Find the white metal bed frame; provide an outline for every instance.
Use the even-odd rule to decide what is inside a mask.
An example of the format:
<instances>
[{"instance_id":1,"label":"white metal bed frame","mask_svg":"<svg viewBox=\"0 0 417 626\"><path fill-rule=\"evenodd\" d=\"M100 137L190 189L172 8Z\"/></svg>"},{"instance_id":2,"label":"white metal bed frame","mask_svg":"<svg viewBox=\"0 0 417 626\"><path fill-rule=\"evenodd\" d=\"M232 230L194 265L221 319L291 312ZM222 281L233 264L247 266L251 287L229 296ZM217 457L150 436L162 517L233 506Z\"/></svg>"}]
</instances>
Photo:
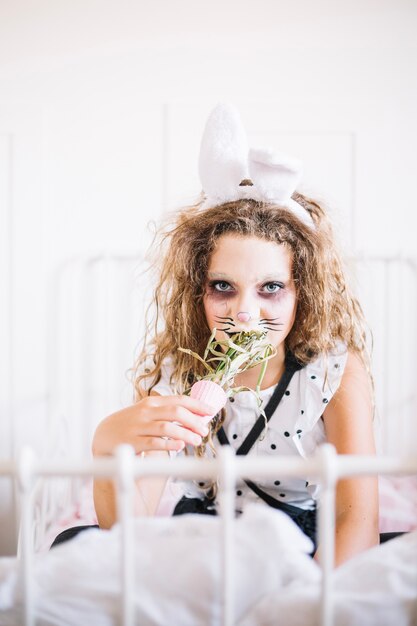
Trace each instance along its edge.
<instances>
[{"instance_id":1,"label":"white metal bed frame","mask_svg":"<svg viewBox=\"0 0 417 626\"><path fill-rule=\"evenodd\" d=\"M20 556L24 602L24 626L36 626L35 613L36 600L33 573L33 551L32 522L34 486L36 478L67 477L99 477L114 478L116 487L118 518L121 528L121 560L120 625L125 626L135 625L133 596L134 592L134 551L130 548L133 537L131 525L132 519L132 502L134 479L143 476L155 475L188 478L219 478L222 568L219 574L219 582L222 586L222 626L232 626L234 622L232 597L233 583L233 538L235 483L237 479L255 476L259 478L273 477L278 473L290 477L301 477L309 474L322 484L318 521L318 534L322 572L320 615L320 625L332 626L334 619L332 588L332 573L334 561L334 525L335 489L339 479L349 476L384 474L399 475L417 474L417 458L379 457L362 457L347 455L337 455L333 446L324 443L311 459L237 457L227 446L221 449L216 459L208 460L192 458L160 459L143 459L135 456L132 447L123 445L118 448L114 457L101 458L88 461L38 461L30 448L25 448L17 461L0 461L0 475L12 477L16 482L21 504L21 525Z\"/></svg>"},{"instance_id":2,"label":"white metal bed frame","mask_svg":"<svg viewBox=\"0 0 417 626\"><path fill-rule=\"evenodd\" d=\"M125 361L115 350L119 350L120 336L114 333L120 326L120 313L115 298L115 286L129 274L128 296L122 303L124 312L132 306L134 314L125 318L124 338L126 342L136 335L140 325L142 288L137 279L143 259L121 255L100 255L66 263L55 278L50 293L49 341L50 387L48 430L52 435L48 448L56 454L45 461L24 450L17 461L0 461L0 474L15 476L22 517L20 547L26 594L26 624L33 624L33 592L30 576L33 548L49 523L57 519L67 503L77 497L77 486L87 477L117 475L120 489L120 517L124 531L124 569L127 585L123 593L123 624L132 625L130 600L132 573L126 550L129 524L124 521L128 507L129 489L133 474L156 473L196 477L220 474L229 486L222 492L224 532L225 598L230 581L231 546L225 540L230 535L233 494L230 487L239 476L247 475L256 468L256 475L272 476L279 470L282 475L295 476L313 473L325 486L319 523L321 539L332 536L332 505L335 481L350 473L408 474L414 472L417 440L415 405L417 389L410 375L417 346L415 316L417 309L417 262L401 257L355 257L350 264L366 314L371 312L370 326L378 325L381 336L390 328L390 342L379 348L376 360L376 379L385 383L379 388L379 402L383 421L382 452L388 456L362 460L334 455L329 447L324 447L318 456L311 460L295 459L257 459L255 468L250 458L235 459L222 450L217 462L186 459L155 466L155 460L146 459L146 463L131 458L122 448L116 459L101 459L86 463L86 442L93 419L108 412L108 405L117 400L116 378ZM322 625L329 626L332 620L330 571L333 558L332 546L323 543ZM88 366L82 356L96 353L98 345L100 371L92 388L88 387ZM54 489L51 481L45 482L50 476L59 476L68 489ZM224 601L224 624L232 625L231 605ZM392 365L391 343L398 348L398 363ZM109 337L113 343L105 344L102 339ZM70 453L63 455L69 441ZM87 320L82 317L85 311L90 315Z\"/></svg>"}]
</instances>

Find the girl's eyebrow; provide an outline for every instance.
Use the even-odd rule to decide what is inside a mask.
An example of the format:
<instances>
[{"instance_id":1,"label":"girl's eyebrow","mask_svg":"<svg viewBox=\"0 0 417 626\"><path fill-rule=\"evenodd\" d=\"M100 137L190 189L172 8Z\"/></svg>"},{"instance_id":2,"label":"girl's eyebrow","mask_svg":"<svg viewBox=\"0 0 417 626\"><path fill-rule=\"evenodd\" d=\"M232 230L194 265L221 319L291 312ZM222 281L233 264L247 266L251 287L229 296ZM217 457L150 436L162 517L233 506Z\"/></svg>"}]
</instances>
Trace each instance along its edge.
<instances>
[{"instance_id":1,"label":"girl's eyebrow","mask_svg":"<svg viewBox=\"0 0 417 626\"><path fill-rule=\"evenodd\" d=\"M217 277L218 278L224 278L230 280L232 280L228 275L221 272L217 272L209 271L208 273L208 277L211 278Z\"/></svg>"},{"instance_id":2,"label":"girl's eyebrow","mask_svg":"<svg viewBox=\"0 0 417 626\"><path fill-rule=\"evenodd\" d=\"M264 282L283 281L290 280L288 276L278 272L274 274L269 274L255 279L255 282ZM215 278L220 278L228 281L229 282L235 282L235 280L230 276L222 272L208 271L208 278L212 279Z\"/></svg>"}]
</instances>

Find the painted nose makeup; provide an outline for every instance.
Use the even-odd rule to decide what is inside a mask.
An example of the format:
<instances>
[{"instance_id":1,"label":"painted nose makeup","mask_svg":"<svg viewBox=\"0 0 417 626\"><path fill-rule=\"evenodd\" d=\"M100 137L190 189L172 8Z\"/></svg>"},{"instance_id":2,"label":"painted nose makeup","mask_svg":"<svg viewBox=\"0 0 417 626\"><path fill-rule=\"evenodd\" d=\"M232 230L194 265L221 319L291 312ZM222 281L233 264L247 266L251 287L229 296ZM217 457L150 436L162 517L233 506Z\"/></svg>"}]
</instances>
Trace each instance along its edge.
<instances>
[{"instance_id":1,"label":"painted nose makeup","mask_svg":"<svg viewBox=\"0 0 417 626\"><path fill-rule=\"evenodd\" d=\"M238 311L237 316L238 321L243 322L247 322L251 320L251 316L250 313L246 312L239 312Z\"/></svg>"}]
</instances>

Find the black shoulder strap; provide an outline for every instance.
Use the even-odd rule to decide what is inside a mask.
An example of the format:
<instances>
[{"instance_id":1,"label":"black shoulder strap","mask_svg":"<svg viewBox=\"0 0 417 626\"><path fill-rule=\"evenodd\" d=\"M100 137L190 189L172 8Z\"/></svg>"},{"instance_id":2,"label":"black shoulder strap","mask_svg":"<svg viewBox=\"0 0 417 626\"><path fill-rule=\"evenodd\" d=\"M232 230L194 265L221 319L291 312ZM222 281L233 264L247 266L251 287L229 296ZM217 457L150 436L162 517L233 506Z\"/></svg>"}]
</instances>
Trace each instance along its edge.
<instances>
[{"instance_id":1,"label":"black shoulder strap","mask_svg":"<svg viewBox=\"0 0 417 626\"><path fill-rule=\"evenodd\" d=\"M254 483L247 479L243 481L247 484L247 485L256 495L270 506L285 512L294 518L298 514L304 510L294 506L277 500L261 489Z\"/></svg>"},{"instance_id":2,"label":"black shoulder strap","mask_svg":"<svg viewBox=\"0 0 417 626\"><path fill-rule=\"evenodd\" d=\"M294 373L302 367L300 363L290 354L286 359L286 365L285 370L271 397L264 410L267 420L270 420L285 392L289 384ZM236 452L237 455L246 455L252 447L264 429L265 427L265 420L261 414L241 445ZM223 445L230 445L226 434L222 426L217 433L218 441Z\"/></svg>"}]
</instances>

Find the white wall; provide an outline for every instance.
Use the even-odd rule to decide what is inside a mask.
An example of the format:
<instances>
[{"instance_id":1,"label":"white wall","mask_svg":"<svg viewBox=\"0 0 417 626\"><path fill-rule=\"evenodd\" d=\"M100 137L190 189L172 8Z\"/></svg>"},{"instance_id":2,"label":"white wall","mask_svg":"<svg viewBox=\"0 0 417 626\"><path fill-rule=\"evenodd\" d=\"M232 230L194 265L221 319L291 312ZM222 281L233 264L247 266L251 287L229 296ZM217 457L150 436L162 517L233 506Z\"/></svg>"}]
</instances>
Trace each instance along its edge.
<instances>
[{"instance_id":1,"label":"white wall","mask_svg":"<svg viewBox=\"0 0 417 626\"><path fill-rule=\"evenodd\" d=\"M165 209L190 201L199 190L196 161L202 127L209 110L219 100L231 100L240 108L252 142L272 143L304 159L305 186L330 202L345 248L357 252L415 255L416 204L412 190L416 172L417 108L417 4L411 0L287 1L276 0L205 2L197 0L153 1L6 1L0 2L0 284L1 288L0 335L2 346L0 354L0 457L14 456L24 441L33 443L40 454L44 452L44 434L51 427L46 408L52 378L47 350L50 287L61 264L74 256L114 252L137 253L150 240L144 224L151 218L157 218ZM14 530L2 520L12 520L11 491L0 481L0 554L14 551Z\"/></svg>"}]
</instances>

